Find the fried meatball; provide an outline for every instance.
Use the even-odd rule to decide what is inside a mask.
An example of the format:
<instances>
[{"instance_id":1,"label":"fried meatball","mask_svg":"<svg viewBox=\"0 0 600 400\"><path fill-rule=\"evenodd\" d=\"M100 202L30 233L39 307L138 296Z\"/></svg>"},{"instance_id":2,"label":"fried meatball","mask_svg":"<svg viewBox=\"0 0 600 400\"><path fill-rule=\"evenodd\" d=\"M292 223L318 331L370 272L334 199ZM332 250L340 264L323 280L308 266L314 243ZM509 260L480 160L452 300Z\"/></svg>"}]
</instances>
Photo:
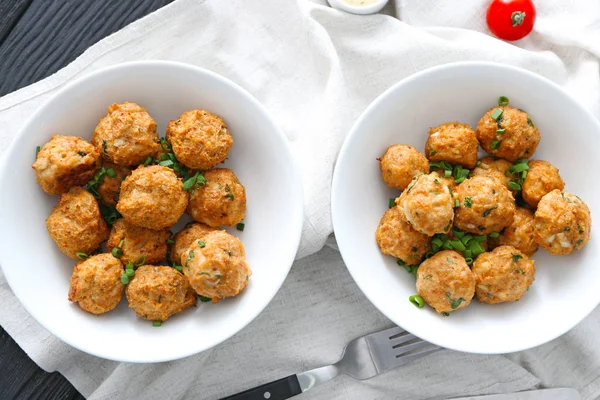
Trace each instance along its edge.
<instances>
[{"instance_id":1,"label":"fried meatball","mask_svg":"<svg viewBox=\"0 0 600 400\"><path fill-rule=\"evenodd\" d=\"M540 140L540 134L534 123L526 112L509 106L501 106L492 108L486 112L477 125L476 134L478 140L483 149L488 153L501 158L514 162L519 159L532 157L536 150ZM499 114L498 110L502 110L502 112L495 121L492 117Z\"/></svg>"},{"instance_id":2,"label":"fried meatball","mask_svg":"<svg viewBox=\"0 0 600 400\"><path fill-rule=\"evenodd\" d=\"M126 290L126 295L130 308L140 317L147 320L158 321L164 321L173 315L179 313L196 304L197 298L186 277L175 269L167 266L160 266L144 265L137 269Z\"/></svg>"},{"instance_id":3,"label":"fried meatball","mask_svg":"<svg viewBox=\"0 0 600 400\"><path fill-rule=\"evenodd\" d=\"M565 184L559 174L559 170L554 166L548 162L543 160L532 160L528 162L529 168L527 175L522 185L522 195L524 200L533 207L537 207L538 204L542 197L553 190L557 189L561 192L564 188Z\"/></svg>"},{"instance_id":4,"label":"fried meatball","mask_svg":"<svg viewBox=\"0 0 600 400\"><path fill-rule=\"evenodd\" d=\"M132 263L141 262L144 264L154 264L166 260L167 246L166 241L170 239L171 233L167 230L152 230L134 225L121 218L112 227L107 244L107 247L111 252L113 248L120 248L120 260L124 263L130 262Z\"/></svg>"},{"instance_id":5,"label":"fried meatball","mask_svg":"<svg viewBox=\"0 0 600 400\"><path fill-rule=\"evenodd\" d=\"M534 228L534 212L528 209L520 207L516 207L515 213L512 223L506 227L502 233L496 238L490 238L490 241L493 247L504 246L502 245L513 246L527 256L531 256L538 250L538 244L533 240Z\"/></svg>"},{"instance_id":6,"label":"fried meatball","mask_svg":"<svg viewBox=\"0 0 600 400\"><path fill-rule=\"evenodd\" d=\"M37 159L32 166L36 173L36 182L41 185L42 189L47 193L52 195L66 193L71 187L84 185L94 177L96 171L100 168L101 162L100 154L94 146L86 141L78 137L70 136L54 135L41 149L37 155Z\"/></svg>"},{"instance_id":7,"label":"fried meatball","mask_svg":"<svg viewBox=\"0 0 600 400\"><path fill-rule=\"evenodd\" d=\"M73 187L67 193L63 194L46 221L46 225L49 235L57 244L60 250L66 255L74 259L79 259L75 253L79 252L90 254L97 249L108 236L108 228L100 213L98 203L92 194L80 187Z\"/></svg>"},{"instance_id":8,"label":"fried meatball","mask_svg":"<svg viewBox=\"0 0 600 400\"><path fill-rule=\"evenodd\" d=\"M97 188L97 192L100 197L100 201L106 205L114 208L116 205L119 199L121 184L124 179L131 174L131 169L117 165L106 160L103 164L103 168L114 171L114 173L105 173Z\"/></svg>"},{"instance_id":9,"label":"fried meatball","mask_svg":"<svg viewBox=\"0 0 600 400\"><path fill-rule=\"evenodd\" d=\"M177 159L189 168L203 170L211 169L225 160L234 141L230 134L227 126L222 118L205 110L198 109L184 112L178 119L169 122L166 132L166 139L170 142Z\"/></svg>"},{"instance_id":10,"label":"fried meatball","mask_svg":"<svg viewBox=\"0 0 600 400\"><path fill-rule=\"evenodd\" d=\"M124 289L124 285L121 282L121 274L124 273L124 269L120 261L109 254L99 254L90 257L84 261L75 265L70 280L70 285L68 297L69 301L76 302L85 311L94 314L103 314L115 308L121 300Z\"/></svg>"},{"instance_id":11,"label":"fried meatball","mask_svg":"<svg viewBox=\"0 0 600 400\"><path fill-rule=\"evenodd\" d=\"M206 180L206 184L196 189L192 195L191 194L187 211L196 221L201 222L211 227L218 227L222 225L232 226L242 221L245 217L246 205L246 201L245 188L231 170L224 168L209 170L203 174Z\"/></svg>"},{"instance_id":12,"label":"fried meatball","mask_svg":"<svg viewBox=\"0 0 600 400\"><path fill-rule=\"evenodd\" d=\"M466 180L457 186L454 190L455 198L459 201L460 205L455 211L455 216L454 223L458 228L471 233L480 234L488 234L492 232L499 232L507 226L512 223L516 205L515 207L514 199L510 191L501 183L497 180L488 176L476 176Z\"/></svg>"},{"instance_id":13,"label":"fried meatball","mask_svg":"<svg viewBox=\"0 0 600 400\"><path fill-rule=\"evenodd\" d=\"M591 217L589 208L580 198L570 193L563 193L559 190L555 189L543 197L538 204L534 219L534 240L551 254L556 255L565 255L570 254L584 247L589 240L591 232Z\"/></svg>"},{"instance_id":14,"label":"fried meatball","mask_svg":"<svg viewBox=\"0 0 600 400\"><path fill-rule=\"evenodd\" d=\"M224 231L217 230L207 233L201 240L197 240L182 254L181 259L184 274L188 277L191 285L197 294L211 299L215 303L224 298L236 296L246 287L251 271L246 262L244 246L240 240Z\"/></svg>"},{"instance_id":15,"label":"fried meatball","mask_svg":"<svg viewBox=\"0 0 600 400\"><path fill-rule=\"evenodd\" d=\"M518 301L534 282L535 268L535 263L527 256L512 246L499 246L491 252L482 253L475 261L472 270L476 280L476 287L475 291L478 300L483 303L494 304L504 302Z\"/></svg>"},{"instance_id":16,"label":"fried meatball","mask_svg":"<svg viewBox=\"0 0 600 400\"><path fill-rule=\"evenodd\" d=\"M437 253L433 256L422 263L417 270L417 277L416 286L418 295L422 297L424 301L432 307L439 313L456 311L469 305L474 295L475 289L475 278L471 270L468 266L465 260L459 253L449 250L445 250Z\"/></svg>"},{"instance_id":17,"label":"fried meatball","mask_svg":"<svg viewBox=\"0 0 600 400\"><path fill-rule=\"evenodd\" d=\"M193 222L187 224L182 230L175 234L173 238L174 242L171 249L170 257L172 262L179 264L181 261L181 257L184 252L188 250L188 249L194 241L201 240L208 233L215 230L207 225L197 222Z\"/></svg>"},{"instance_id":18,"label":"fried meatball","mask_svg":"<svg viewBox=\"0 0 600 400\"><path fill-rule=\"evenodd\" d=\"M379 160L383 180L388 186L403 190L409 185L415 175L419 173L429 173L429 162L426 157L412 146L400 144L396 144L387 148L386 152Z\"/></svg>"},{"instance_id":19,"label":"fried meatball","mask_svg":"<svg viewBox=\"0 0 600 400\"><path fill-rule=\"evenodd\" d=\"M376 231L376 240L381 252L395 257L410 265L418 264L422 258L431 249L431 238L428 236L413 229L410 224L401 217L401 211L399 207L395 206L385 212Z\"/></svg>"},{"instance_id":20,"label":"fried meatball","mask_svg":"<svg viewBox=\"0 0 600 400\"><path fill-rule=\"evenodd\" d=\"M517 191L514 191L509 188L508 184L511 180L511 176L506 175L507 170L513 165L509 161L502 159L498 159L494 157L489 156L481 159L479 165L471 171L471 176L489 176L493 178L497 179L508 189L515 195Z\"/></svg>"},{"instance_id":21,"label":"fried meatball","mask_svg":"<svg viewBox=\"0 0 600 400\"><path fill-rule=\"evenodd\" d=\"M462 165L468 168L474 168L476 164L479 144L472 128L468 125L455 122L449 122L436 127L430 128L428 138L425 145L425 154L430 161L445 161L451 164L458 165Z\"/></svg>"},{"instance_id":22,"label":"fried meatball","mask_svg":"<svg viewBox=\"0 0 600 400\"><path fill-rule=\"evenodd\" d=\"M454 203L452 195L448 186L444 184L437 173L433 172L432 174L416 176L412 182L396 201L401 210L401 216L416 230L429 236L432 236L437 233L445 233L449 231L454 217Z\"/></svg>"},{"instance_id":23,"label":"fried meatball","mask_svg":"<svg viewBox=\"0 0 600 400\"><path fill-rule=\"evenodd\" d=\"M127 221L135 225L155 230L167 229L174 225L184 213L188 203L188 194L183 188L183 184L174 171L166 167L156 165L147 167L140 166L122 182L120 197L116 207L119 212Z\"/></svg>"},{"instance_id":24,"label":"fried meatball","mask_svg":"<svg viewBox=\"0 0 600 400\"><path fill-rule=\"evenodd\" d=\"M135 166L142 163L147 157L154 156L159 149L159 139L154 119L150 116L144 108L134 103L126 102L122 104L114 104L108 107L108 114L100 120L93 134L92 143L105 158L117 164L125 166Z\"/></svg>"}]
</instances>

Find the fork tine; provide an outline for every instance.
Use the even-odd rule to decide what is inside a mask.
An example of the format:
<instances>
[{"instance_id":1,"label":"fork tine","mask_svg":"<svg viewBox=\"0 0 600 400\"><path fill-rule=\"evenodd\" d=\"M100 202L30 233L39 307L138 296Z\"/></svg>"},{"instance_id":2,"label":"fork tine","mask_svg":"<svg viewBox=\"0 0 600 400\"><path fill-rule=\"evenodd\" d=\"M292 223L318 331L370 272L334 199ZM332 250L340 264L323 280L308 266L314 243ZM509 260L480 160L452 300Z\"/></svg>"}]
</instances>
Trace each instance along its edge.
<instances>
[{"instance_id":1,"label":"fork tine","mask_svg":"<svg viewBox=\"0 0 600 400\"><path fill-rule=\"evenodd\" d=\"M404 355L402 354L396 355L397 361L397 366L403 365L416 360L437 352L444 349L439 347L434 347L418 352ZM423 343L427 344L426 342Z\"/></svg>"},{"instance_id":2,"label":"fork tine","mask_svg":"<svg viewBox=\"0 0 600 400\"><path fill-rule=\"evenodd\" d=\"M395 349L396 359L404 354L427 347L433 346L429 343L419 339L413 343L404 344L393 346L393 349Z\"/></svg>"},{"instance_id":3,"label":"fork tine","mask_svg":"<svg viewBox=\"0 0 600 400\"><path fill-rule=\"evenodd\" d=\"M413 340L418 339L415 335L405 332L404 333L400 335L396 335L390 338L390 345L394 348L398 347L399 346L403 343Z\"/></svg>"}]
</instances>

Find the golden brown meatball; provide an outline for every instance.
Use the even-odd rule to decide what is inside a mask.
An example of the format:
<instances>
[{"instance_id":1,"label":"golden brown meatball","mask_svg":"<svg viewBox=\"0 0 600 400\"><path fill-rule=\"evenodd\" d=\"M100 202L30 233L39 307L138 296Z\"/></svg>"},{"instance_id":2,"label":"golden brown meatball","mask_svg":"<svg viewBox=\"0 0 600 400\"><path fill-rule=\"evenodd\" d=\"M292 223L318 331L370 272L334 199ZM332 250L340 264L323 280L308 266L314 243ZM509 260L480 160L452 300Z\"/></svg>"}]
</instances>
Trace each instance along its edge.
<instances>
[{"instance_id":1,"label":"golden brown meatball","mask_svg":"<svg viewBox=\"0 0 600 400\"><path fill-rule=\"evenodd\" d=\"M412 146L400 144L396 144L387 148L386 152L379 160L383 180L388 186L403 190L409 185L415 175L419 173L428 173L430 168L428 159Z\"/></svg>"},{"instance_id":2,"label":"golden brown meatball","mask_svg":"<svg viewBox=\"0 0 600 400\"><path fill-rule=\"evenodd\" d=\"M492 108L486 112L477 125L476 134L480 144L485 151L490 154L514 162L519 159L532 157L536 150L540 140L540 133L526 112L507 106L499 106Z\"/></svg>"},{"instance_id":3,"label":"golden brown meatball","mask_svg":"<svg viewBox=\"0 0 600 400\"><path fill-rule=\"evenodd\" d=\"M188 194L183 188L183 184L172 169L155 165L147 167L140 166L122 182L120 198L116 208L127 221L135 225L155 230L167 229L174 225L184 213L188 203Z\"/></svg>"},{"instance_id":4,"label":"golden brown meatball","mask_svg":"<svg viewBox=\"0 0 600 400\"><path fill-rule=\"evenodd\" d=\"M472 128L468 125L455 122L449 122L436 127L430 128L428 138L425 145L425 153L428 159L432 161L446 161L451 164L462 165L470 169L475 167L477 160L477 156L479 144Z\"/></svg>"},{"instance_id":5,"label":"golden brown meatball","mask_svg":"<svg viewBox=\"0 0 600 400\"><path fill-rule=\"evenodd\" d=\"M476 176L466 180L457 186L454 190L455 198L459 201L460 205L455 211L455 216L454 223L458 228L471 233L480 234L488 234L492 232L499 232L512 222L515 211L515 206L514 199L510 191L501 183L497 180L488 176Z\"/></svg>"},{"instance_id":6,"label":"golden brown meatball","mask_svg":"<svg viewBox=\"0 0 600 400\"><path fill-rule=\"evenodd\" d=\"M524 200L533 207L536 207L543 196L555 189L562 191L565 185L559 174L559 170L554 166L548 162L543 160L532 160L528 162L529 168L527 175L522 185L522 195Z\"/></svg>"},{"instance_id":7,"label":"golden brown meatball","mask_svg":"<svg viewBox=\"0 0 600 400\"><path fill-rule=\"evenodd\" d=\"M99 206L93 195L80 187L73 187L67 193L63 194L45 222L50 236L57 244L60 250L66 255L74 259L80 258L75 254L79 252L90 254L97 249L108 236L108 228L100 213Z\"/></svg>"},{"instance_id":8,"label":"golden brown meatball","mask_svg":"<svg viewBox=\"0 0 600 400\"><path fill-rule=\"evenodd\" d=\"M246 197L244 187L232 171L225 168L219 168L203 173L206 180L206 184L196 189L192 195L191 194L187 212L197 221L212 227L218 227L222 225L232 226L242 221L245 217L246 205Z\"/></svg>"},{"instance_id":9,"label":"golden brown meatball","mask_svg":"<svg viewBox=\"0 0 600 400\"><path fill-rule=\"evenodd\" d=\"M108 114L100 120L93 134L92 143L105 158L117 164L125 166L134 166L142 163L147 157L154 156L159 149L159 139L154 119L150 116L144 108L134 103L126 102L122 104L114 104L108 107Z\"/></svg>"},{"instance_id":10,"label":"golden brown meatball","mask_svg":"<svg viewBox=\"0 0 600 400\"><path fill-rule=\"evenodd\" d=\"M516 209L512 223L506 227L502 233L496 238L490 238L493 247L506 245L515 247L524 254L531 257L538 249L538 244L533 240L534 228L534 211L520 207L516 207Z\"/></svg>"},{"instance_id":11,"label":"golden brown meatball","mask_svg":"<svg viewBox=\"0 0 600 400\"><path fill-rule=\"evenodd\" d=\"M166 260L167 246L166 241L170 238L171 234L168 230L153 230L141 227L131 224L123 219L119 219L112 227L107 244L107 247L111 252L115 247L121 250L116 252L121 254L120 259L124 264L130 262L134 264L137 262L144 264L154 264Z\"/></svg>"},{"instance_id":12,"label":"golden brown meatball","mask_svg":"<svg viewBox=\"0 0 600 400\"><path fill-rule=\"evenodd\" d=\"M81 308L85 311L94 314L103 314L115 308L121 300L124 289L124 285L121 282L121 275L124 271L121 262L110 254L99 254L90 257L83 262L79 263L74 266L72 275L70 279L70 287L68 297L69 301L78 303Z\"/></svg>"},{"instance_id":13,"label":"golden brown meatball","mask_svg":"<svg viewBox=\"0 0 600 400\"><path fill-rule=\"evenodd\" d=\"M211 169L225 160L234 141L230 134L227 126L222 118L205 110L198 109L184 112L178 119L170 122L166 132L166 138L171 144L177 159L189 168L203 170Z\"/></svg>"},{"instance_id":14,"label":"golden brown meatball","mask_svg":"<svg viewBox=\"0 0 600 400\"><path fill-rule=\"evenodd\" d=\"M481 254L475 261L473 265L472 271L476 279L476 295L478 300L483 303L494 304L504 302L518 301L534 282L535 268L535 262L515 248L511 246L500 246L492 251Z\"/></svg>"},{"instance_id":15,"label":"golden brown meatball","mask_svg":"<svg viewBox=\"0 0 600 400\"><path fill-rule=\"evenodd\" d=\"M452 195L448 186L444 184L437 173L433 172L432 174L416 176L412 182L396 201L396 204L400 207L402 218L406 220L416 230L429 236L439 233L445 233L450 230L454 216L454 201Z\"/></svg>"},{"instance_id":16,"label":"golden brown meatball","mask_svg":"<svg viewBox=\"0 0 600 400\"><path fill-rule=\"evenodd\" d=\"M439 313L456 311L469 305L474 295L475 289L475 277L466 263L465 259L457 252L449 250L445 250L437 253L433 256L422 263L417 270L417 276L416 287L419 296Z\"/></svg>"},{"instance_id":17,"label":"golden brown meatball","mask_svg":"<svg viewBox=\"0 0 600 400\"><path fill-rule=\"evenodd\" d=\"M497 159L494 157L489 156L481 159L479 164L476 168L471 171L471 176L489 176L497 179L513 193L513 197L516 193L516 191L511 190L508 185L512 177L506 175L506 171L513 165L509 161L502 159Z\"/></svg>"},{"instance_id":18,"label":"golden brown meatball","mask_svg":"<svg viewBox=\"0 0 600 400\"><path fill-rule=\"evenodd\" d=\"M130 308L140 317L147 320L158 321L164 321L173 315L179 313L196 304L197 298L186 277L175 269L167 266L160 266L144 265L137 269L126 290L126 295Z\"/></svg>"},{"instance_id":19,"label":"golden brown meatball","mask_svg":"<svg viewBox=\"0 0 600 400\"><path fill-rule=\"evenodd\" d=\"M236 296L246 287L251 271L246 262L244 246L240 240L224 231L218 230L206 234L203 239L195 241L182 255L181 260L183 271L190 281L191 285L197 294L211 299L215 303L224 298Z\"/></svg>"},{"instance_id":20,"label":"golden brown meatball","mask_svg":"<svg viewBox=\"0 0 600 400\"><path fill-rule=\"evenodd\" d=\"M413 229L401 216L401 211L399 207L395 206L385 212L376 231L376 240L381 252L395 257L410 265L418 264L423 257L431 249L431 238L428 236Z\"/></svg>"},{"instance_id":21,"label":"golden brown meatball","mask_svg":"<svg viewBox=\"0 0 600 400\"><path fill-rule=\"evenodd\" d=\"M182 255L191 245L195 241L203 239L206 234L215 230L207 225L197 222L187 223L187 225L173 237L174 242L171 249L171 261L180 265Z\"/></svg>"},{"instance_id":22,"label":"golden brown meatball","mask_svg":"<svg viewBox=\"0 0 600 400\"><path fill-rule=\"evenodd\" d=\"M36 173L36 182L41 185L42 189L49 194L60 194L68 192L71 187L78 186L83 186L94 177L95 172L100 168L101 159L100 154L95 147L86 141L78 137L70 136L54 135L41 149L37 155L37 159L32 166Z\"/></svg>"},{"instance_id":23,"label":"golden brown meatball","mask_svg":"<svg viewBox=\"0 0 600 400\"><path fill-rule=\"evenodd\" d=\"M131 174L131 169L117 165L108 161L104 161L103 166L108 171L112 170L113 172L105 173L97 188L97 191L100 197L100 201L106 205L111 207L115 207L119 199L121 183L125 178Z\"/></svg>"},{"instance_id":24,"label":"golden brown meatball","mask_svg":"<svg viewBox=\"0 0 600 400\"><path fill-rule=\"evenodd\" d=\"M589 240L591 232L591 217L589 208L580 198L570 193L563 193L559 190L555 189L543 197L538 204L534 219L534 240L551 254L558 255L570 254L584 247Z\"/></svg>"}]
</instances>

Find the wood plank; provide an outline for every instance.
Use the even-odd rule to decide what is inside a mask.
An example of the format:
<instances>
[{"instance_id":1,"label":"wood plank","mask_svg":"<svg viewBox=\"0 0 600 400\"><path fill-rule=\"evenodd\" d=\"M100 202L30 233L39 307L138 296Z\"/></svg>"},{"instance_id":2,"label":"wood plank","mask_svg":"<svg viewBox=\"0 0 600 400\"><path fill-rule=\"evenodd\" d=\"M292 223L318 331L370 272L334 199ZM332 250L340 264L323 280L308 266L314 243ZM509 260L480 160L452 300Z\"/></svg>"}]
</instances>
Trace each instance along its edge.
<instances>
[{"instance_id":1,"label":"wood plank","mask_svg":"<svg viewBox=\"0 0 600 400\"><path fill-rule=\"evenodd\" d=\"M103 0L0 0L0 96L26 86L50 75L68 64L92 45L113 32L169 3L174 0ZM49 400L53 399L70 400L84 398L60 373L47 373L39 368L0 326L0 399L31 400Z\"/></svg>"}]
</instances>

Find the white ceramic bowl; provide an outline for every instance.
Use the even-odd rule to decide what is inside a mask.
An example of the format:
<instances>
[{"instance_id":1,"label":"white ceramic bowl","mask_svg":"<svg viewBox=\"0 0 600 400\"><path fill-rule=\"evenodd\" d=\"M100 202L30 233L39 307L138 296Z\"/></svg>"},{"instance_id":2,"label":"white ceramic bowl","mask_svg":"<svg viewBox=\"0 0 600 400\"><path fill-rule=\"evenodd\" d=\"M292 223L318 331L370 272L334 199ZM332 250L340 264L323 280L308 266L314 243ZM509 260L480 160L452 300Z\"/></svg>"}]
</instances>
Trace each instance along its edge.
<instances>
[{"instance_id":1,"label":"white ceramic bowl","mask_svg":"<svg viewBox=\"0 0 600 400\"><path fill-rule=\"evenodd\" d=\"M384 6L388 3L388 0L375 0L373 3L365 5L356 5L350 4L343 0L328 0L329 5L333 8L354 14L363 15L372 14L377 13L382 10Z\"/></svg>"},{"instance_id":2,"label":"white ceramic bowl","mask_svg":"<svg viewBox=\"0 0 600 400\"><path fill-rule=\"evenodd\" d=\"M245 90L215 73L186 64L160 61L144 61L118 65L95 72L65 87L34 114L5 155L0 174L0 264L13 291L29 312L49 331L72 346L99 357L128 362L159 362L181 358L209 349L238 332L262 311L281 286L292 264L300 239L303 208L301 181L285 137L261 105ZM35 174L31 168L36 146L44 144L55 133L80 136L89 140L99 119L106 114L108 105L124 101L136 102L145 107L157 122L159 134L164 135L167 123L188 109L203 108L222 116L228 125L235 142L224 166L233 169L246 188L247 198L246 228L243 232L227 229L243 241L253 274L247 287L241 295L215 304L198 303L198 307L172 317L160 327L136 317L124 298L116 309L99 317L86 313L67 300L69 280L74 262L61 253L46 232L45 220L60 197L46 195L35 182Z\"/></svg>"},{"instance_id":3,"label":"white ceramic bowl","mask_svg":"<svg viewBox=\"0 0 600 400\"><path fill-rule=\"evenodd\" d=\"M450 349L475 353L504 353L524 350L547 342L568 331L589 314L600 303L600 291L597 286L600 281L600 221L594 221L591 240L584 249L569 256L551 256L541 248L534 257L537 271L535 283L519 302L496 305L484 305L474 301L468 307L444 318L430 308L416 309L407 298L416 293L414 278L395 262L394 258L381 254L375 240L375 231L391 197L397 196L400 192L388 188L382 180L377 157L381 156L389 145L397 143L409 144L423 151L429 127L455 120L475 126L484 112L495 105L500 94L509 97L512 106L526 110L541 131L541 142L533 158L548 160L558 167L566 185L565 190L579 195L590 207L593 216L600 217L600 192L595 181L600 140L600 124L592 115L554 83L533 73L506 65L477 62L466 62L444 65L418 73L396 84L376 99L364 112L353 127L340 152L333 179L332 198L333 223L339 247L347 267L360 288L375 306L396 324L425 340Z\"/></svg>"}]
</instances>

